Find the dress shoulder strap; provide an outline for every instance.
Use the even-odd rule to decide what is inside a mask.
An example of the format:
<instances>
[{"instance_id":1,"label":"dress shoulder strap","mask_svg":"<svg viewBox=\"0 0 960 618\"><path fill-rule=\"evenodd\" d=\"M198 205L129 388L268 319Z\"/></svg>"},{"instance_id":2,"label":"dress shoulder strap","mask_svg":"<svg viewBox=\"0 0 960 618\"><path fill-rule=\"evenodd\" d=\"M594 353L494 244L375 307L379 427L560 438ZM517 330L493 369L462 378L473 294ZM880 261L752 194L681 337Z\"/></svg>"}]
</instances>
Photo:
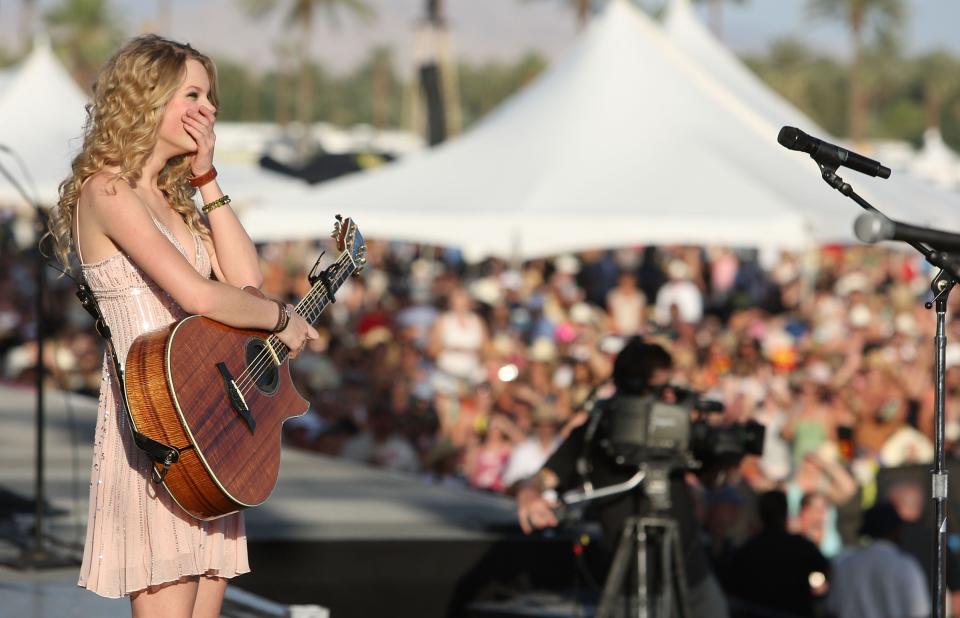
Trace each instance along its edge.
<instances>
[{"instance_id":1,"label":"dress shoulder strap","mask_svg":"<svg viewBox=\"0 0 960 618\"><path fill-rule=\"evenodd\" d=\"M74 230L73 230L77 254L81 267L84 263L81 247L80 236L79 217L80 219L80 194L87 183L95 175L92 174L85 179L84 179L77 194L77 199L74 208Z\"/></svg>"}]
</instances>

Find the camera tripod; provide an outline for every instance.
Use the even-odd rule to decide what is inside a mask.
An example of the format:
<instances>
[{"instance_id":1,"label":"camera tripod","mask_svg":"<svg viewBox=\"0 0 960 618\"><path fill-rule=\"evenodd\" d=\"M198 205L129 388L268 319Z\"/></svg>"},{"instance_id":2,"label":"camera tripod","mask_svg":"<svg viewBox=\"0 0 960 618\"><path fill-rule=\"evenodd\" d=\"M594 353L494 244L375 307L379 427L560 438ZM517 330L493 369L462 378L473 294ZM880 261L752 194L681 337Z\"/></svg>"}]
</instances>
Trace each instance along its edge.
<instances>
[{"instance_id":1,"label":"camera tripod","mask_svg":"<svg viewBox=\"0 0 960 618\"><path fill-rule=\"evenodd\" d=\"M673 519L660 516L637 517L633 516L627 519L601 596L596 618L619 618L623 616L643 618L687 618L691 616L686 597L686 579L677 525ZM628 580L631 568L636 577L635 590ZM617 611L616 604L626 604L625 611Z\"/></svg>"},{"instance_id":2,"label":"camera tripod","mask_svg":"<svg viewBox=\"0 0 960 618\"><path fill-rule=\"evenodd\" d=\"M665 467L644 467L631 478L620 484L595 490L590 485L583 491L567 492L561 499L568 506L637 491L645 480L654 513L647 515L639 515L638 500L634 501L635 513L626 519L603 590L595 618L691 618L687 595L686 577L677 523L674 519L662 514L669 506L669 469Z\"/></svg>"}]
</instances>

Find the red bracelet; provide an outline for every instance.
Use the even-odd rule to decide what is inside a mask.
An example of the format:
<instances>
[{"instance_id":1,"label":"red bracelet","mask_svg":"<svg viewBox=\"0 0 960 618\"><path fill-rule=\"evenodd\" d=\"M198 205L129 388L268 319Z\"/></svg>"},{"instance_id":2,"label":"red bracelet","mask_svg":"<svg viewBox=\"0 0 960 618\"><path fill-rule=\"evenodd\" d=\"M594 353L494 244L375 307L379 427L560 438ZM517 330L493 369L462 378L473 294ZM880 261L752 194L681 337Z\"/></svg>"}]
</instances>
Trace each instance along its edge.
<instances>
[{"instance_id":1,"label":"red bracelet","mask_svg":"<svg viewBox=\"0 0 960 618\"><path fill-rule=\"evenodd\" d=\"M217 172L216 168L212 166L206 173L193 177L188 177L189 184L195 188L200 187L214 180L217 176Z\"/></svg>"}]
</instances>

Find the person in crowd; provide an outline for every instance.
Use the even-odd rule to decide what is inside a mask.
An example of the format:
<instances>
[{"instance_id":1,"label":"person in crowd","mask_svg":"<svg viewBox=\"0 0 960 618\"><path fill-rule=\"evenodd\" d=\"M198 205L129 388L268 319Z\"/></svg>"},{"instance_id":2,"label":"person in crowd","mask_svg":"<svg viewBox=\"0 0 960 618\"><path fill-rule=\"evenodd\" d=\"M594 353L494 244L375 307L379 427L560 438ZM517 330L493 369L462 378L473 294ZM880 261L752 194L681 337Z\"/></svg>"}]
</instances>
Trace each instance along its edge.
<instances>
[{"instance_id":1,"label":"person in crowd","mask_svg":"<svg viewBox=\"0 0 960 618\"><path fill-rule=\"evenodd\" d=\"M516 500L519 523L525 533L557 525L558 521L553 509L557 505L543 496L547 490L564 491L589 481L596 489L628 480L637 470L620 464L595 440L587 441L589 422L573 430L538 472L518 490ZM701 542L693 499L682 471L670 474L668 490L671 504L668 513L677 522L687 586L686 597L694 617L723 617L729 614L720 588L711 572ZM618 395L642 395L654 393L669 383L673 360L662 346L642 341L639 337L633 337L616 356L612 378ZM649 498L645 493L629 492L596 505L593 510L604 531L604 545L612 552L627 519L639 509L640 513L651 512ZM590 463L587 478L582 478L576 462L585 452Z\"/></svg>"},{"instance_id":2,"label":"person in crowd","mask_svg":"<svg viewBox=\"0 0 960 618\"><path fill-rule=\"evenodd\" d=\"M631 271L625 271L620 274L617 285L606 295L606 304L615 334L626 337L641 334L644 323L646 304L646 298L638 288L636 277Z\"/></svg>"},{"instance_id":3,"label":"person in crowd","mask_svg":"<svg viewBox=\"0 0 960 618\"><path fill-rule=\"evenodd\" d=\"M787 531L787 497L782 491L770 491L759 496L758 507L762 529L735 552L723 573L727 590L736 601L733 605L740 608L734 614L743 618L761 618L771 614L810 617L814 616L814 605L818 595L824 593L829 575L829 563L814 543L802 536Z\"/></svg>"},{"instance_id":4,"label":"person in crowd","mask_svg":"<svg viewBox=\"0 0 960 618\"><path fill-rule=\"evenodd\" d=\"M473 301L465 289L457 288L450 293L448 309L437 317L432 329L429 344L429 353L434 357L439 381L450 384L450 388L455 389L460 385L473 385L483 379L483 363L489 339L486 327L479 315L473 309Z\"/></svg>"},{"instance_id":5,"label":"person in crowd","mask_svg":"<svg viewBox=\"0 0 960 618\"><path fill-rule=\"evenodd\" d=\"M824 504L825 508L818 530L812 530L820 540L818 546L825 556L833 559L840 551L843 544L839 527L839 508L846 506L857 497L858 487L855 480L843 465L831 459L829 455L821 455L817 453L809 453L803 459L792 481L785 486L792 514L797 515L801 512L803 497L814 492L822 493L826 500ZM810 512L810 519L815 520L815 512ZM820 504L812 504L815 509ZM825 453L830 449L821 449Z\"/></svg>"},{"instance_id":6,"label":"person in crowd","mask_svg":"<svg viewBox=\"0 0 960 618\"><path fill-rule=\"evenodd\" d=\"M728 484L709 489L705 492L705 511L703 519L704 545L714 573L726 572L734 555L736 545L734 537L737 523L745 517L745 501L735 486Z\"/></svg>"},{"instance_id":7,"label":"person in crowd","mask_svg":"<svg viewBox=\"0 0 960 618\"><path fill-rule=\"evenodd\" d=\"M403 417L394 416L389 409L380 406L373 409L371 416L371 425L372 443L369 463L385 469L397 472L416 473L420 467L419 459L416 451L410 442L403 434L400 427Z\"/></svg>"},{"instance_id":8,"label":"person in crowd","mask_svg":"<svg viewBox=\"0 0 960 618\"><path fill-rule=\"evenodd\" d=\"M898 540L898 547L915 558L923 570L928 585L932 589L935 576L933 555L935 531L923 523L924 508L926 504L932 504L924 494L923 487L918 481L903 480L892 484L887 490L887 498L896 510L903 522ZM960 562L955 551L948 546L946 552L946 586L950 596L950 609L953 616L960 615Z\"/></svg>"},{"instance_id":9,"label":"person in crowd","mask_svg":"<svg viewBox=\"0 0 960 618\"><path fill-rule=\"evenodd\" d=\"M833 561L830 589L827 599L827 609L838 618L919 618L928 616L931 610L930 595L923 571L915 558L898 547L903 522L894 506L888 502L880 502L864 512L861 533L868 538L866 545L846 551Z\"/></svg>"},{"instance_id":10,"label":"person in crowd","mask_svg":"<svg viewBox=\"0 0 960 618\"><path fill-rule=\"evenodd\" d=\"M700 322L703 316L703 296L701 291L693 281L690 266L681 259L673 259L667 266L669 281L660 288L656 296L655 309L656 322L663 326L679 323L694 324Z\"/></svg>"},{"instance_id":11,"label":"person in crowd","mask_svg":"<svg viewBox=\"0 0 960 618\"><path fill-rule=\"evenodd\" d=\"M151 35L134 38L109 59L95 81L82 148L73 161L71 173L61 185L59 202L49 222L60 260L66 265L75 257L109 325L121 365L134 338L191 314L201 314L230 326L273 331L295 356L318 333L286 304L249 294L240 288L261 285L262 277L255 248L218 184L213 163L217 101L216 71L210 59L189 46ZM133 442L128 419L118 404L120 384L109 363L105 363L96 426L87 527L79 584L100 595L111 597L129 596L134 617L211 618L218 615L228 579L249 570L242 514L209 521L196 520L179 508L168 493L151 483L151 461ZM199 212L193 200L198 189L204 206Z\"/></svg>"},{"instance_id":12,"label":"person in crowd","mask_svg":"<svg viewBox=\"0 0 960 618\"><path fill-rule=\"evenodd\" d=\"M514 445L503 473L503 483L506 488L510 488L534 475L542 466L559 445L561 437L560 432L560 424L555 412L548 404L543 404L534 412L534 434Z\"/></svg>"},{"instance_id":13,"label":"person in crowd","mask_svg":"<svg viewBox=\"0 0 960 618\"><path fill-rule=\"evenodd\" d=\"M468 451L465 465L467 477L470 485L475 488L501 492L505 490L505 478L504 474L507 464L511 457L512 445L505 425L510 422L500 415L495 415L490 421L488 426L478 445L473 449Z\"/></svg>"},{"instance_id":14,"label":"person in crowd","mask_svg":"<svg viewBox=\"0 0 960 618\"><path fill-rule=\"evenodd\" d=\"M799 511L793 522L792 531L805 537L819 547L823 546L827 537L828 525L828 517L830 506L828 499L820 492L812 491L804 494L801 498L799 506Z\"/></svg>"}]
</instances>

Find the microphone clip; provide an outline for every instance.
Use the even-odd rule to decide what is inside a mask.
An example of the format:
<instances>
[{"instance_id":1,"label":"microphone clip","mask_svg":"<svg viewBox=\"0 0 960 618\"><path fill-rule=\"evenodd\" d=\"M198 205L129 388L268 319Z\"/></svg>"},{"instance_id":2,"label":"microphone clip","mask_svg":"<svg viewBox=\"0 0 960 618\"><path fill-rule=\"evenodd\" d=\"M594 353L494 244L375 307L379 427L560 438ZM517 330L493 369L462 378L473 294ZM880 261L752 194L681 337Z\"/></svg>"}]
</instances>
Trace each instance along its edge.
<instances>
[{"instance_id":1,"label":"microphone clip","mask_svg":"<svg viewBox=\"0 0 960 618\"><path fill-rule=\"evenodd\" d=\"M821 176L827 184L838 191L845 196L850 197L853 191L851 185L843 180L840 176L835 173L840 165L829 164L817 161L818 165L821 170Z\"/></svg>"}]
</instances>

